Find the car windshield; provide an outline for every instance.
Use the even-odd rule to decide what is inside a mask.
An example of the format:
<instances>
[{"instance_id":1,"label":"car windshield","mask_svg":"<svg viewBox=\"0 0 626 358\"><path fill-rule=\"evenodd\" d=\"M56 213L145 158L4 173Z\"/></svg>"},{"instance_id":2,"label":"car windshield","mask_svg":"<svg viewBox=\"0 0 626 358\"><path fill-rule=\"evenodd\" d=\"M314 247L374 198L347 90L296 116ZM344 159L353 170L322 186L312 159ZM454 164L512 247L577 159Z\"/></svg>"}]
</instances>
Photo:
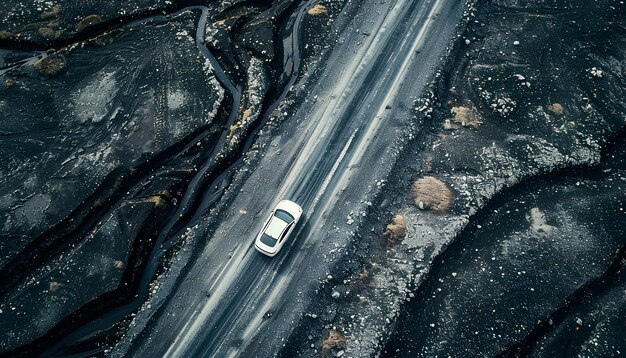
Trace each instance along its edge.
<instances>
[{"instance_id":1,"label":"car windshield","mask_svg":"<svg viewBox=\"0 0 626 358\"><path fill-rule=\"evenodd\" d=\"M261 242L266 245L270 247L274 247L277 241L277 240L266 234L263 234L260 239Z\"/></svg>"},{"instance_id":2,"label":"car windshield","mask_svg":"<svg viewBox=\"0 0 626 358\"><path fill-rule=\"evenodd\" d=\"M274 216L282 220L288 224L294 221L294 218L287 212L283 210L276 210Z\"/></svg>"}]
</instances>

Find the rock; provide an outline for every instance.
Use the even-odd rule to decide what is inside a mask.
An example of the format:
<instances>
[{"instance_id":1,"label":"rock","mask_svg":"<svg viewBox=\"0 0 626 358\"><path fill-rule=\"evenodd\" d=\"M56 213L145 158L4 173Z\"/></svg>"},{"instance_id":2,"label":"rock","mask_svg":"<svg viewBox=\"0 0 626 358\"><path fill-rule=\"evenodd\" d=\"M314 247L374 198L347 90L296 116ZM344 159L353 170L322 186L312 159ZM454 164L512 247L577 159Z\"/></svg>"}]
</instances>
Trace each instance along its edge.
<instances>
[{"instance_id":1,"label":"rock","mask_svg":"<svg viewBox=\"0 0 626 358\"><path fill-rule=\"evenodd\" d=\"M84 30L101 22L102 22L102 17L99 15L93 14L85 17L77 23L76 28L76 32L80 32Z\"/></svg>"},{"instance_id":2,"label":"rock","mask_svg":"<svg viewBox=\"0 0 626 358\"><path fill-rule=\"evenodd\" d=\"M469 107L461 105L461 106L452 107L451 111L454 116L452 120L456 123L464 127L470 127L476 129L479 127L482 122L480 116L476 111Z\"/></svg>"},{"instance_id":3,"label":"rock","mask_svg":"<svg viewBox=\"0 0 626 358\"><path fill-rule=\"evenodd\" d=\"M327 8L324 6L320 4L317 4L307 11L308 14L313 16L322 14L327 13Z\"/></svg>"},{"instance_id":4,"label":"rock","mask_svg":"<svg viewBox=\"0 0 626 358\"><path fill-rule=\"evenodd\" d=\"M12 38L15 36L12 32L5 30L0 30L0 40L7 40Z\"/></svg>"},{"instance_id":5,"label":"rock","mask_svg":"<svg viewBox=\"0 0 626 358\"><path fill-rule=\"evenodd\" d=\"M39 28L38 31L39 35L44 38L49 39L53 39L58 37L58 32L51 28L43 26L44 27Z\"/></svg>"},{"instance_id":6,"label":"rock","mask_svg":"<svg viewBox=\"0 0 626 358\"><path fill-rule=\"evenodd\" d=\"M416 204L420 209L425 210L429 209L440 213L448 211L454 199L451 189L444 183L442 181L431 176L426 176L419 179L413 184L412 191L412 195Z\"/></svg>"},{"instance_id":7,"label":"rock","mask_svg":"<svg viewBox=\"0 0 626 358\"><path fill-rule=\"evenodd\" d=\"M601 70L595 67L593 67L592 69L591 67L590 73L595 77L602 78L604 72Z\"/></svg>"},{"instance_id":8,"label":"rock","mask_svg":"<svg viewBox=\"0 0 626 358\"><path fill-rule=\"evenodd\" d=\"M334 348L338 348L342 351L344 347L345 349L346 340L345 336L337 330L333 328L329 332L328 336L322 341L322 348L324 352L328 353Z\"/></svg>"},{"instance_id":9,"label":"rock","mask_svg":"<svg viewBox=\"0 0 626 358\"><path fill-rule=\"evenodd\" d=\"M387 225L386 232L382 235L393 240L405 238L404 237L406 234L406 220L404 216L397 213L393 218L391 223Z\"/></svg>"},{"instance_id":10,"label":"rock","mask_svg":"<svg viewBox=\"0 0 626 358\"><path fill-rule=\"evenodd\" d=\"M331 295L332 298L337 299L340 297L340 293L337 291L333 291Z\"/></svg>"},{"instance_id":11,"label":"rock","mask_svg":"<svg viewBox=\"0 0 626 358\"><path fill-rule=\"evenodd\" d=\"M547 105L547 107L546 108L549 113L560 116L564 115L565 111L564 107L559 103L554 103Z\"/></svg>"},{"instance_id":12,"label":"rock","mask_svg":"<svg viewBox=\"0 0 626 358\"><path fill-rule=\"evenodd\" d=\"M45 57L35 62L33 66L37 71L44 75L48 77L52 77L57 75L64 71L68 63L67 58L63 54L59 53L55 53Z\"/></svg>"}]
</instances>

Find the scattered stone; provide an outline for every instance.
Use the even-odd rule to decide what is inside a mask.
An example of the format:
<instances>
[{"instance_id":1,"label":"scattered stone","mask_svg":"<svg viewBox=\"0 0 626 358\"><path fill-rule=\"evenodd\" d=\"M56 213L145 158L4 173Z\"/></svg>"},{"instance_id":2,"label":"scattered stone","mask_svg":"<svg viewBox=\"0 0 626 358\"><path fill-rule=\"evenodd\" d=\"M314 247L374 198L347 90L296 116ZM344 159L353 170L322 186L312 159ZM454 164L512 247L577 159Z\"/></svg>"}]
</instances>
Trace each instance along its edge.
<instances>
[{"instance_id":1,"label":"scattered stone","mask_svg":"<svg viewBox=\"0 0 626 358\"><path fill-rule=\"evenodd\" d=\"M58 289L61 285L61 283L54 281L50 282L49 281L48 290L50 291L54 291Z\"/></svg>"},{"instance_id":2,"label":"scattered stone","mask_svg":"<svg viewBox=\"0 0 626 358\"><path fill-rule=\"evenodd\" d=\"M603 76L603 71L595 67L593 67L592 69L591 67L590 73L595 77L602 78Z\"/></svg>"},{"instance_id":3,"label":"scattered stone","mask_svg":"<svg viewBox=\"0 0 626 358\"><path fill-rule=\"evenodd\" d=\"M509 97L495 97L493 101L490 105L494 112L500 113L503 117L507 117L515 108L517 103Z\"/></svg>"},{"instance_id":4,"label":"scattered stone","mask_svg":"<svg viewBox=\"0 0 626 358\"><path fill-rule=\"evenodd\" d=\"M5 87L7 88L11 87L17 83L17 80L15 78L11 77L12 78L8 78L4 83Z\"/></svg>"}]
</instances>

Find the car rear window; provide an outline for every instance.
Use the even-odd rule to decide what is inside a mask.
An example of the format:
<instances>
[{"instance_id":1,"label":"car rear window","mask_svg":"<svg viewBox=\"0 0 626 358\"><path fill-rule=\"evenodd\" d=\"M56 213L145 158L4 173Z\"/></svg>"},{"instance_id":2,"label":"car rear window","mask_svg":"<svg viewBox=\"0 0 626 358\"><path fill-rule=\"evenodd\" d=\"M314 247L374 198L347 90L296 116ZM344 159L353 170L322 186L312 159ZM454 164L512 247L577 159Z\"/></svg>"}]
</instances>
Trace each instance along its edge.
<instances>
[{"instance_id":1,"label":"car rear window","mask_svg":"<svg viewBox=\"0 0 626 358\"><path fill-rule=\"evenodd\" d=\"M274 247L277 241L277 240L266 234L263 234L260 239L261 242L266 245L270 247Z\"/></svg>"}]
</instances>

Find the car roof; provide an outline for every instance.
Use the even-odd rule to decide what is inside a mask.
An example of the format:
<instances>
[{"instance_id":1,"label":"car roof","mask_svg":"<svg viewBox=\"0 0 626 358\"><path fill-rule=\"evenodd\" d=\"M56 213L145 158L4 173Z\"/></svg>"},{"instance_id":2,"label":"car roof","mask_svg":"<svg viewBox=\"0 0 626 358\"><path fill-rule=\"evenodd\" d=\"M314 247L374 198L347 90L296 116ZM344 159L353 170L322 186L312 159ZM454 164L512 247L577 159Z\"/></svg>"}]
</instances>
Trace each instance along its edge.
<instances>
[{"instance_id":1,"label":"car roof","mask_svg":"<svg viewBox=\"0 0 626 358\"><path fill-rule=\"evenodd\" d=\"M272 215L272 218L265 231L266 234L276 239L277 239L284 229L284 228L289 224L284 221Z\"/></svg>"}]
</instances>

